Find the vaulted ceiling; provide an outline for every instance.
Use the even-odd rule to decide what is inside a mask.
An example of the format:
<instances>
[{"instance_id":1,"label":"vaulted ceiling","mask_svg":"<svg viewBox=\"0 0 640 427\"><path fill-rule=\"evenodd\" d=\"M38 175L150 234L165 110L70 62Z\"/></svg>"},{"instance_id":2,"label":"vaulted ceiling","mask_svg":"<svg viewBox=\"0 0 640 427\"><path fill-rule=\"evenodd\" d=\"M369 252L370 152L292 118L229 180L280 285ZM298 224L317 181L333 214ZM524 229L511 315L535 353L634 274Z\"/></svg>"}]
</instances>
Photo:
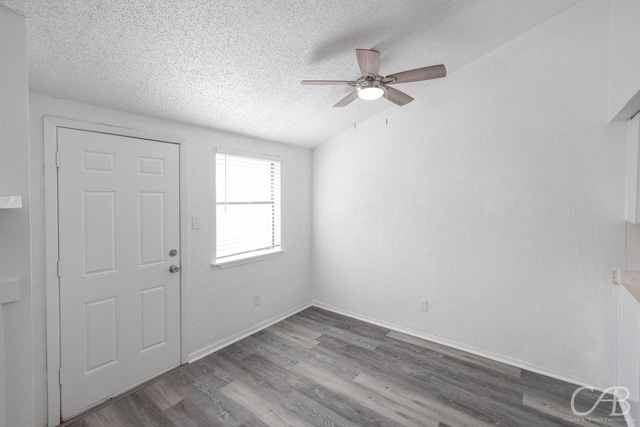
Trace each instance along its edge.
<instances>
[{"instance_id":1,"label":"vaulted ceiling","mask_svg":"<svg viewBox=\"0 0 640 427\"><path fill-rule=\"evenodd\" d=\"M29 74L31 91L120 110L214 128L312 148L384 108L413 108L412 104L398 107L383 99L372 101L357 100L345 108L332 108L334 104L353 89L347 86L301 86L300 79L354 80L360 76L355 56L355 48L378 49L381 56L380 74L386 75L408 69L443 63L450 74L513 38L575 4L578 0L230 0L0 0L0 4L28 18ZM395 86L417 99L428 84L439 84L435 81Z\"/></svg>"}]
</instances>

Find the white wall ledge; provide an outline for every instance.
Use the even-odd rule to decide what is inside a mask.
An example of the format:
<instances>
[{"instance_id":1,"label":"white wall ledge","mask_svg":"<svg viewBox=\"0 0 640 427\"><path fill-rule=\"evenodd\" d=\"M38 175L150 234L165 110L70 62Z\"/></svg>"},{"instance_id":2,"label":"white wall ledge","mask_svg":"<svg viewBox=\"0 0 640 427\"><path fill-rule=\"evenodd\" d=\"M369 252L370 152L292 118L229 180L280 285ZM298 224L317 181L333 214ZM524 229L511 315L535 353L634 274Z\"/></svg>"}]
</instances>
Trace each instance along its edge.
<instances>
[{"instance_id":1,"label":"white wall ledge","mask_svg":"<svg viewBox=\"0 0 640 427\"><path fill-rule=\"evenodd\" d=\"M230 259L224 261L220 261L212 263L212 265L217 267L223 269L246 264L258 261L275 257L280 254L284 253L284 249L280 249L276 250L273 250L261 252L248 256L246 255L238 257L230 257Z\"/></svg>"},{"instance_id":2,"label":"white wall ledge","mask_svg":"<svg viewBox=\"0 0 640 427\"><path fill-rule=\"evenodd\" d=\"M622 286L629 291L629 292L635 299L640 304L640 271L634 270L620 270L618 276L618 280L613 282Z\"/></svg>"},{"instance_id":3,"label":"white wall ledge","mask_svg":"<svg viewBox=\"0 0 640 427\"><path fill-rule=\"evenodd\" d=\"M22 197L20 196L0 196L0 209L9 209L22 208Z\"/></svg>"}]
</instances>

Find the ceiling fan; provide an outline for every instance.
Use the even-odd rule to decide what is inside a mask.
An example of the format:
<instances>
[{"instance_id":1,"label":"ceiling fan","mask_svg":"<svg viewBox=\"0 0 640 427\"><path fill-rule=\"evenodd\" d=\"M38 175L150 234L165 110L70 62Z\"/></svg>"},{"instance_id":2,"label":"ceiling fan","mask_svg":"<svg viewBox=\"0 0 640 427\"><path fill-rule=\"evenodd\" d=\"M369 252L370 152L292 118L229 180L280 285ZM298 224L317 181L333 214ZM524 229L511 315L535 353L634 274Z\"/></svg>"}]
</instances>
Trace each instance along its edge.
<instances>
[{"instance_id":1,"label":"ceiling fan","mask_svg":"<svg viewBox=\"0 0 640 427\"><path fill-rule=\"evenodd\" d=\"M362 76L355 81L339 80L302 80L301 85L348 85L356 88L355 90L335 104L334 107L343 107L349 104L359 97L366 100L374 100L383 96L397 105L402 106L412 101L412 97L392 87L393 84L407 83L446 77L446 68L442 64L405 71L385 76L379 75L380 55L378 51L366 49L356 49L357 60Z\"/></svg>"}]
</instances>

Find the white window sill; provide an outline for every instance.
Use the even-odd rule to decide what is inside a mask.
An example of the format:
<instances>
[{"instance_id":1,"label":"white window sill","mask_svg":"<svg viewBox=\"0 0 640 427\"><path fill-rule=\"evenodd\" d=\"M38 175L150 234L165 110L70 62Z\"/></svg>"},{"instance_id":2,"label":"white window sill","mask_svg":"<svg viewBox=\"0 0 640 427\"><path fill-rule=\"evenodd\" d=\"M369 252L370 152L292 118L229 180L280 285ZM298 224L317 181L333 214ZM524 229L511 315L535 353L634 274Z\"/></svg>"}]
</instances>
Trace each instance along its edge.
<instances>
[{"instance_id":1,"label":"white window sill","mask_svg":"<svg viewBox=\"0 0 640 427\"><path fill-rule=\"evenodd\" d=\"M247 255L236 257L230 257L222 261L218 261L211 264L221 269L224 269L236 266L250 263L266 259L273 258L279 255L284 252L284 249L278 249L280 250L275 250L247 256Z\"/></svg>"}]
</instances>

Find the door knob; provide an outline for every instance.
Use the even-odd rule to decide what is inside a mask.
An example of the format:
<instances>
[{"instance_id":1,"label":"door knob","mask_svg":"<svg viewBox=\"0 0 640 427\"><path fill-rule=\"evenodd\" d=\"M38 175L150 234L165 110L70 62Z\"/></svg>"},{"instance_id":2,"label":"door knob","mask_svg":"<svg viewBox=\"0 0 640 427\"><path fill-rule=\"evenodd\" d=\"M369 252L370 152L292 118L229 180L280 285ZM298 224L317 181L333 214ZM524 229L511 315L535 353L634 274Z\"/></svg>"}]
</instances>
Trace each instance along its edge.
<instances>
[{"instance_id":1,"label":"door knob","mask_svg":"<svg viewBox=\"0 0 640 427\"><path fill-rule=\"evenodd\" d=\"M171 273L175 273L180 271L180 267L176 265L171 265L169 269L169 270Z\"/></svg>"}]
</instances>

